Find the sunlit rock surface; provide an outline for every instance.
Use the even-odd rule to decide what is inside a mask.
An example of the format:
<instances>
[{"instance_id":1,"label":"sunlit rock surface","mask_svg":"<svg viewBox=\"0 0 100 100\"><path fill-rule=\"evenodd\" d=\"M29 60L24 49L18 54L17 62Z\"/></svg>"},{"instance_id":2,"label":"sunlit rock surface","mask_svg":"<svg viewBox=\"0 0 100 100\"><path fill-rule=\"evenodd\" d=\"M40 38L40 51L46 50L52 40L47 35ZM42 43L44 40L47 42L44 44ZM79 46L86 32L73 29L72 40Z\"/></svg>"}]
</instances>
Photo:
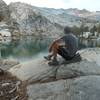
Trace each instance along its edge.
<instances>
[{"instance_id":1,"label":"sunlit rock surface","mask_svg":"<svg viewBox=\"0 0 100 100\"><path fill-rule=\"evenodd\" d=\"M81 56L82 60L80 61L71 63L71 62L66 64L66 63L61 64L58 66L49 66L47 61L43 59L39 58L34 59L36 60L26 62L24 63L18 64L9 69L9 73L10 72L15 76L16 76L22 80L28 82L27 88L28 100L98 100L100 99L99 94L100 96L100 90L99 86L100 82L100 62L99 64L100 56L100 48L90 48L88 49L80 50L79 52ZM60 62L64 61L62 59L62 58L59 58Z\"/></svg>"},{"instance_id":2,"label":"sunlit rock surface","mask_svg":"<svg viewBox=\"0 0 100 100\"><path fill-rule=\"evenodd\" d=\"M100 62L99 64L100 56L100 50L99 48L96 48L92 49L86 49L79 51L82 58L82 60L78 62L77 61L73 63L65 64L67 63L63 64L59 64L58 66L49 66L47 61L43 59L39 58L32 61L27 62L19 64L11 68L9 71L10 72L14 75L15 75L19 78L24 81L25 80L27 80L31 82L35 82L39 81L41 82L45 81L49 81L57 79L57 80L59 79L66 78L70 78L82 76L93 75L100 75ZM61 57L59 62L63 61Z\"/></svg>"},{"instance_id":3,"label":"sunlit rock surface","mask_svg":"<svg viewBox=\"0 0 100 100\"><path fill-rule=\"evenodd\" d=\"M92 76L87 76L71 79L64 80L60 80L55 82L44 83L42 84L38 83L33 85L31 85L27 87L29 98L28 100L100 100L100 87L99 89L100 81L100 76L96 76L90 75Z\"/></svg>"},{"instance_id":4,"label":"sunlit rock surface","mask_svg":"<svg viewBox=\"0 0 100 100\"><path fill-rule=\"evenodd\" d=\"M12 19L17 23L19 29L21 34L24 35L30 35L42 37L45 36L45 37L48 36L52 37L56 37L63 34L60 33L62 33L63 27L62 27L59 25L55 23L55 24L51 22L47 18L42 15L38 13L34 12L33 8L34 7L28 4L17 2L15 3L11 3L9 6L9 7L11 18Z\"/></svg>"},{"instance_id":5,"label":"sunlit rock surface","mask_svg":"<svg viewBox=\"0 0 100 100\"><path fill-rule=\"evenodd\" d=\"M18 64L19 64L19 62L14 60L4 59L0 59L0 68L7 71L8 70L14 66Z\"/></svg>"}]
</instances>

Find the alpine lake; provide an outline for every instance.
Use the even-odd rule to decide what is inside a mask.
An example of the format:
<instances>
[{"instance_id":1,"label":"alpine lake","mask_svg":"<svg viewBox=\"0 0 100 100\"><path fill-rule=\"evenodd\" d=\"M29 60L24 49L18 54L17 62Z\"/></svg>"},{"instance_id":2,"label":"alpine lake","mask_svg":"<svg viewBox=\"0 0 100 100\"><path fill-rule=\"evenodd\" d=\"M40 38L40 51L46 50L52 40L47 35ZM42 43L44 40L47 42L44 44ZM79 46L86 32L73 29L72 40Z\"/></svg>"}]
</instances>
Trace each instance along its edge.
<instances>
[{"instance_id":1,"label":"alpine lake","mask_svg":"<svg viewBox=\"0 0 100 100\"><path fill-rule=\"evenodd\" d=\"M48 53L48 47L52 41L55 39L51 38L42 38L30 36L20 36L22 37L18 38L5 37L5 39L1 40L0 41L0 59L13 59L17 60L21 62L23 62L37 58L42 57ZM99 40L95 39L79 39L79 49L89 48L100 47L100 40L98 39Z\"/></svg>"}]
</instances>

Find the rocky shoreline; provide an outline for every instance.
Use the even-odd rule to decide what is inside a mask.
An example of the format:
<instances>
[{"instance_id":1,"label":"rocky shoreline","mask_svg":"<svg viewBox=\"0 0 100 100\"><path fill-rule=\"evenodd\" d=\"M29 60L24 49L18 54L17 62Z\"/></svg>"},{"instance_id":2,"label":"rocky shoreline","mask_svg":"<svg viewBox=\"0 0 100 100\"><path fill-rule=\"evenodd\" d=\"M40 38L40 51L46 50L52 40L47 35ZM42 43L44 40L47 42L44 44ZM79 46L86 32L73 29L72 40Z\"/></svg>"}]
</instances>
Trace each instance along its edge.
<instances>
[{"instance_id":1,"label":"rocky shoreline","mask_svg":"<svg viewBox=\"0 0 100 100\"><path fill-rule=\"evenodd\" d=\"M100 48L87 48L89 49L80 50L79 52L81 56L82 60L77 62L66 64L62 64L58 66L48 66L48 62L42 59L37 59L33 61L29 61L24 63L19 63L15 61L7 61L7 63L1 63L3 64L2 68L0 65L0 68L4 69L11 73L12 75L17 77L23 82L27 82L26 88L27 96L28 94L28 98L27 100L68 100L100 100L99 94L100 96L100 90L99 86L100 82L100 62L99 64L100 58ZM10 68L5 69L5 65L6 67L8 63L9 67ZM60 62L62 58L59 58ZM18 100L20 100L19 98Z\"/></svg>"}]
</instances>

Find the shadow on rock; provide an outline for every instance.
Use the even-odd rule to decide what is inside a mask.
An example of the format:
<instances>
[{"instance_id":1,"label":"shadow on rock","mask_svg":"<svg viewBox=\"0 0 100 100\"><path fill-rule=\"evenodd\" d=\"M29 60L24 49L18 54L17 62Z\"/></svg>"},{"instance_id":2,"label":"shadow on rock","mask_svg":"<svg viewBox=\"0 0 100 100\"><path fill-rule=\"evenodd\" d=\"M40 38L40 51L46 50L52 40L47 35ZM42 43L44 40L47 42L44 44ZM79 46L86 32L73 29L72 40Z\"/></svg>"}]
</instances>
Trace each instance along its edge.
<instances>
[{"instance_id":1,"label":"shadow on rock","mask_svg":"<svg viewBox=\"0 0 100 100\"><path fill-rule=\"evenodd\" d=\"M65 60L61 62L60 61L60 65L64 64L68 64L73 63L80 62L82 59L79 53L77 53L73 59L69 60Z\"/></svg>"}]
</instances>

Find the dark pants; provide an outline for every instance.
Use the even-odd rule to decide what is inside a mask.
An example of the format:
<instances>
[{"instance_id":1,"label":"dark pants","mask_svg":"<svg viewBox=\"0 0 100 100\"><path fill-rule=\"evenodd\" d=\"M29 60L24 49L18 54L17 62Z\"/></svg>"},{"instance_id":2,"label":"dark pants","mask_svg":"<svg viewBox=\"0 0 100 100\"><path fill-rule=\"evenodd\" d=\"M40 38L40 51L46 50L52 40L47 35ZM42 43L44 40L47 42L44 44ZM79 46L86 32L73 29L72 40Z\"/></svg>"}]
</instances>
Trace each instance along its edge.
<instances>
[{"instance_id":1,"label":"dark pants","mask_svg":"<svg viewBox=\"0 0 100 100\"><path fill-rule=\"evenodd\" d=\"M74 57L70 57L67 50L63 47L60 47L58 50L58 54L64 58L66 60L70 60Z\"/></svg>"}]
</instances>

